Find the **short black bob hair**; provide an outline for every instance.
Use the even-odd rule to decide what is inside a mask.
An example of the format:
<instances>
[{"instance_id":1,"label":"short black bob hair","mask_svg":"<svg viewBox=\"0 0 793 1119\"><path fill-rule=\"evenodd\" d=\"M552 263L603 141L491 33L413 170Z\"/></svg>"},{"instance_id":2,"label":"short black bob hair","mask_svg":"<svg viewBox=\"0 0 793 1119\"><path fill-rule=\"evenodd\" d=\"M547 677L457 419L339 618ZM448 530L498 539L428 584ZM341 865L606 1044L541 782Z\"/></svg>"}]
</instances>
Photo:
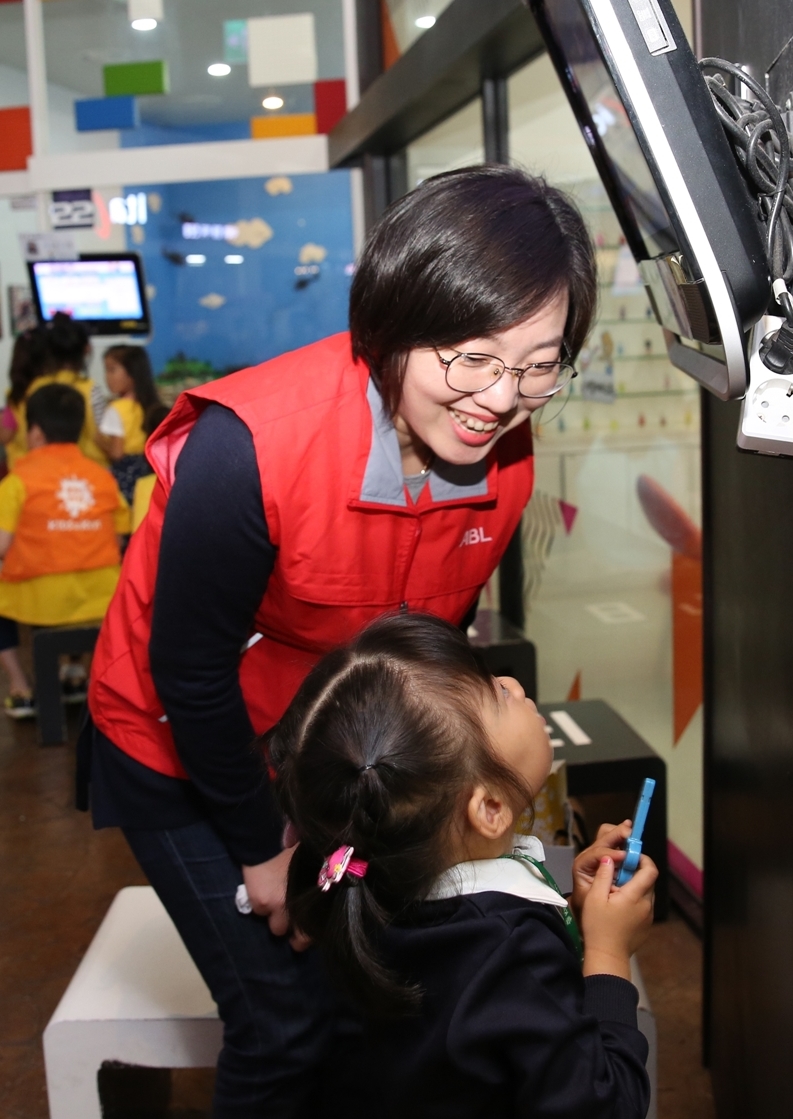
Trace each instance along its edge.
<instances>
[{"instance_id":1,"label":"short black bob hair","mask_svg":"<svg viewBox=\"0 0 793 1119\"><path fill-rule=\"evenodd\" d=\"M400 399L407 355L413 348L458 345L468 339L496 334L534 315L561 291L570 293L565 342L568 357L574 360L589 333L597 301L597 277L593 246L581 214L564 193L517 167L487 163L434 176L391 205L372 230L365 245L351 286L350 326L354 356L368 365L388 410L395 415Z\"/></svg>"},{"instance_id":2,"label":"short black bob hair","mask_svg":"<svg viewBox=\"0 0 793 1119\"><path fill-rule=\"evenodd\" d=\"M65 384L51 383L35 391L26 401L26 417L28 430L37 425L43 433L47 443L78 443L85 419L85 402L83 396L75 389Z\"/></svg>"}]
</instances>

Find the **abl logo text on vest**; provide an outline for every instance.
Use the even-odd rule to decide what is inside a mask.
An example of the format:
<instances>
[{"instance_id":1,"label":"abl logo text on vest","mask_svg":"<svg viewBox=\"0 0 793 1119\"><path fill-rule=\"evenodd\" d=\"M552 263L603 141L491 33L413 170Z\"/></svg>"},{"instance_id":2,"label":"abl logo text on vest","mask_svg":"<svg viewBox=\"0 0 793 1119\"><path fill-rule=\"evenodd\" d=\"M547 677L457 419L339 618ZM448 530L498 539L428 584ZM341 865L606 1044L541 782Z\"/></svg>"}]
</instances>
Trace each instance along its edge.
<instances>
[{"instance_id":1,"label":"abl logo text on vest","mask_svg":"<svg viewBox=\"0 0 793 1119\"><path fill-rule=\"evenodd\" d=\"M487 536L483 527L479 527L465 531L459 547L488 542L492 542L492 537Z\"/></svg>"}]
</instances>

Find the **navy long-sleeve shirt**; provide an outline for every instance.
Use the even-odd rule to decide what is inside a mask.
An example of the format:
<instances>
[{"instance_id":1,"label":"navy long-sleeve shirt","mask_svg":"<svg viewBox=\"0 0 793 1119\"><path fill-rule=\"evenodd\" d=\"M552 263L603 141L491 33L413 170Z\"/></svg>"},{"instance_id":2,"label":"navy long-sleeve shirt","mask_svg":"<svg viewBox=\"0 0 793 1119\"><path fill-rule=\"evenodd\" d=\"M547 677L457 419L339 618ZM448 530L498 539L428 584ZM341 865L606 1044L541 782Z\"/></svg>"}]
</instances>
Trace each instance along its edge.
<instances>
[{"instance_id":1,"label":"navy long-sleeve shirt","mask_svg":"<svg viewBox=\"0 0 793 1119\"><path fill-rule=\"evenodd\" d=\"M200 415L179 457L163 528L154 601L150 657L153 680L173 733L177 750L190 782L161 775L132 759L98 734L91 768L92 806L96 825L135 828L178 827L209 817L237 861L251 866L278 853L281 825L258 753L252 746L254 733L242 696L238 671L242 647L250 636L253 618L265 591L277 553L268 536L255 448L249 429L231 410L212 404Z\"/></svg>"},{"instance_id":2,"label":"navy long-sleeve shirt","mask_svg":"<svg viewBox=\"0 0 793 1119\"><path fill-rule=\"evenodd\" d=\"M385 930L382 941L384 962L398 974L417 982L426 994L419 1015L370 1025L366 1062L383 1116L421 1115L421 1119L644 1119L649 1102L649 1082L644 1067L649 1047L637 1027L637 990L624 979L604 974L583 979L577 955L555 908L503 893L489 892L423 903Z\"/></svg>"}]
</instances>

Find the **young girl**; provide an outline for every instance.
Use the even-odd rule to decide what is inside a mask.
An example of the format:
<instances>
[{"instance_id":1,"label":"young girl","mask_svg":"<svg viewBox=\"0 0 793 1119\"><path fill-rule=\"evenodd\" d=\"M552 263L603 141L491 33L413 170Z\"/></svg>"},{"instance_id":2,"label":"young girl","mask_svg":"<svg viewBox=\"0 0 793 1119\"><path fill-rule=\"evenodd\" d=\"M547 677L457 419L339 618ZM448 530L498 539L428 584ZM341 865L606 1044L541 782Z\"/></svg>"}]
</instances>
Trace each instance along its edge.
<instances>
[{"instance_id":1,"label":"young girl","mask_svg":"<svg viewBox=\"0 0 793 1119\"><path fill-rule=\"evenodd\" d=\"M645 857L631 882L618 890L612 880L630 824L601 829L597 843L576 859L571 907L580 919L584 942L583 969L566 924L572 924L568 905L515 843L513 824L548 776L553 754L543 721L515 679L490 677L477 663L462 632L434 617L407 614L381 619L314 668L267 744L283 805L300 839L290 866L287 901L295 929L320 943L332 971L369 1016L366 1052L350 1054L362 1076L371 1074L370 1087L383 1114L462 1119L531 1116L576 1119L643 1119L649 1102L645 1041L636 1024L637 992L630 982L630 957L650 930L655 866Z\"/></svg>"},{"instance_id":2,"label":"young girl","mask_svg":"<svg viewBox=\"0 0 793 1119\"><path fill-rule=\"evenodd\" d=\"M37 327L23 332L15 340L8 375L10 386L0 421L0 441L4 445L8 470L13 470L18 459L28 451L24 432L20 432L20 421L23 417L25 400L30 385L42 373L46 358L46 342L44 328Z\"/></svg>"},{"instance_id":3,"label":"young girl","mask_svg":"<svg viewBox=\"0 0 793 1119\"><path fill-rule=\"evenodd\" d=\"M85 361L90 349L90 341L86 328L62 312L57 312L46 325L27 332L16 340L9 377L11 385L0 429L0 439L5 445L9 469L13 469L18 459L27 453L26 400L40 388L51 383L65 384L76 389L85 401L85 419L79 442L80 450L94 462L106 467L107 458L97 442L97 424L104 405L102 393L85 372Z\"/></svg>"},{"instance_id":4,"label":"young girl","mask_svg":"<svg viewBox=\"0 0 793 1119\"><path fill-rule=\"evenodd\" d=\"M154 383L152 369L147 352L143 347L132 345L116 345L108 349L104 355L106 385L115 398L108 404L99 426L100 442L111 461L111 469L127 501L131 504L136 481L150 471L143 452L146 443L145 420L147 412L161 404Z\"/></svg>"}]
</instances>

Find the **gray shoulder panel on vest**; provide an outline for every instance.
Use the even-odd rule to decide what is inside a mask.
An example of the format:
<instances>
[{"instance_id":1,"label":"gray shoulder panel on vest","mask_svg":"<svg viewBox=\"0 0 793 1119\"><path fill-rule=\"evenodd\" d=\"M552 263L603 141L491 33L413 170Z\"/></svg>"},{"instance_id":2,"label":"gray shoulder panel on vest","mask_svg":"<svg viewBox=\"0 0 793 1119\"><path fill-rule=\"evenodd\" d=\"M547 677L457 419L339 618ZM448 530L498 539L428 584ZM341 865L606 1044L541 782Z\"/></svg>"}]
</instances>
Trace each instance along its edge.
<instances>
[{"instance_id":1,"label":"gray shoulder panel on vest","mask_svg":"<svg viewBox=\"0 0 793 1119\"><path fill-rule=\"evenodd\" d=\"M362 484L361 501L407 507L407 499L405 495L401 457L395 428L384 407L382 399L371 377L367 389L367 399L372 417L373 428L371 449Z\"/></svg>"}]
</instances>

